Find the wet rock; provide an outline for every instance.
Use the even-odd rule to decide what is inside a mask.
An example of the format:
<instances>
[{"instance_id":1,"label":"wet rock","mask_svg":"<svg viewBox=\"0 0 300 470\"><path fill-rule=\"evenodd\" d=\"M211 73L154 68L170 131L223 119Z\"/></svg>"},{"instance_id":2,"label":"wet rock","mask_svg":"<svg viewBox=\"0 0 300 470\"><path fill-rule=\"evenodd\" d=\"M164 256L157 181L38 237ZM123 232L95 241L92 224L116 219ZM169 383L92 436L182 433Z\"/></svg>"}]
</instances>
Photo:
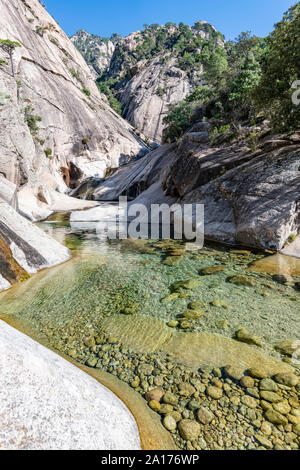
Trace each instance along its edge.
<instances>
[{"instance_id":1,"label":"wet rock","mask_svg":"<svg viewBox=\"0 0 300 470\"><path fill-rule=\"evenodd\" d=\"M181 262L182 260L182 256L169 256L167 257L166 257L162 264L166 265L167 266L175 266Z\"/></svg>"},{"instance_id":2,"label":"wet rock","mask_svg":"<svg viewBox=\"0 0 300 470\"><path fill-rule=\"evenodd\" d=\"M277 403L281 401L282 401L282 397L281 397L277 394L273 392L267 391L260 391L260 396L262 399L271 403Z\"/></svg>"},{"instance_id":3,"label":"wet rock","mask_svg":"<svg viewBox=\"0 0 300 470\"><path fill-rule=\"evenodd\" d=\"M207 388L207 392L208 396L209 396L214 399L217 400L221 398L222 398L223 394L222 389L219 388L215 386L208 386Z\"/></svg>"},{"instance_id":4,"label":"wet rock","mask_svg":"<svg viewBox=\"0 0 300 470\"><path fill-rule=\"evenodd\" d=\"M223 266L213 266L211 267L207 267L201 270L201 274L206 275L210 275L215 274L221 272L225 270L225 267Z\"/></svg>"},{"instance_id":5,"label":"wet rock","mask_svg":"<svg viewBox=\"0 0 300 470\"><path fill-rule=\"evenodd\" d=\"M278 391L278 387L276 383L271 379L269 378L264 378L266 379L262 379L259 384L259 389L262 390L266 391L277 392Z\"/></svg>"},{"instance_id":6,"label":"wet rock","mask_svg":"<svg viewBox=\"0 0 300 470\"><path fill-rule=\"evenodd\" d=\"M193 441L197 439L199 437L200 433L200 425L194 420L185 419L180 421L178 425L178 429L182 438L186 441Z\"/></svg>"},{"instance_id":7,"label":"wet rock","mask_svg":"<svg viewBox=\"0 0 300 470\"><path fill-rule=\"evenodd\" d=\"M293 428L294 433L298 435L296 436L300 436L300 424L296 424Z\"/></svg>"},{"instance_id":8,"label":"wet rock","mask_svg":"<svg viewBox=\"0 0 300 470\"><path fill-rule=\"evenodd\" d=\"M204 307L205 307L206 304L205 303L200 301L195 301L197 302L192 302L188 305L189 309L194 310L199 310Z\"/></svg>"},{"instance_id":9,"label":"wet rock","mask_svg":"<svg viewBox=\"0 0 300 470\"><path fill-rule=\"evenodd\" d=\"M182 329L190 329L192 326L191 322L190 322L187 320L181 320L179 324L179 328Z\"/></svg>"},{"instance_id":10,"label":"wet rock","mask_svg":"<svg viewBox=\"0 0 300 470\"><path fill-rule=\"evenodd\" d=\"M149 406L153 411L157 412L160 412L161 406L160 402L156 400L152 400L149 402Z\"/></svg>"},{"instance_id":11,"label":"wet rock","mask_svg":"<svg viewBox=\"0 0 300 470\"><path fill-rule=\"evenodd\" d=\"M164 377L162 376L156 376L154 379L154 385L156 385L158 387L162 387L164 383Z\"/></svg>"},{"instance_id":12,"label":"wet rock","mask_svg":"<svg viewBox=\"0 0 300 470\"><path fill-rule=\"evenodd\" d=\"M163 424L166 429L171 432L173 432L175 431L177 427L177 423L173 416L170 414L168 415L166 415L163 420Z\"/></svg>"},{"instance_id":13,"label":"wet rock","mask_svg":"<svg viewBox=\"0 0 300 470\"><path fill-rule=\"evenodd\" d=\"M275 403L273 405L274 410L278 412L283 415L286 415L290 413L291 409L291 408L287 401L281 401L283 402Z\"/></svg>"},{"instance_id":14,"label":"wet rock","mask_svg":"<svg viewBox=\"0 0 300 470\"><path fill-rule=\"evenodd\" d=\"M163 402L167 404L173 405L177 405L178 403L178 398L173 394L167 391L163 397Z\"/></svg>"},{"instance_id":15,"label":"wet rock","mask_svg":"<svg viewBox=\"0 0 300 470\"><path fill-rule=\"evenodd\" d=\"M254 387L255 382L253 378L248 376L245 376L241 378L240 383L242 386L248 389L250 389Z\"/></svg>"},{"instance_id":16,"label":"wet rock","mask_svg":"<svg viewBox=\"0 0 300 470\"><path fill-rule=\"evenodd\" d=\"M127 307L123 309L122 313L125 315L134 315L138 312L137 311L134 307Z\"/></svg>"},{"instance_id":17,"label":"wet rock","mask_svg":"<svg viewBox=\"0 0 300 470\"><path fill-rule=\"evenodd\" d=\"M156 388L147 392L145 396L146 400L149 402L153 400L160 402L165 393L164 389Z\"/></svg>"},{"instance_id":18,"label":"wet rock","mask_svg":"<svg viewBox=\"0 0 300 470\"><path fill-rule=\"evenodd\" d=\"M293 279L291 276L283 274L276 274L274 275L273 275L272 279L276 282L280 284L286 285L287 284L294 280Z\"/></svg>"},{"instance_id":19,"label":"wet rock","mask_svg":"<svg viewBox=\"0 0 300 470\"><path fill-rule=\"evenodd\" d=\"M208 409L203 407L202 407L198 410L197 414L197 418L200 423L204 425L210 424L214 417L213 413Z\"/></svg>"},{"instance_id":20,"label":"wet rock","mask_svg":"<svg viewBox=\"0 0 300 470\"><path fill-rule=\"evenodd\" d=\"M184 382L185 383L180 383L178 389L179 387L179 392L181 396L188 397L194 394L196 391L195 387L188 383Z\"/></svg>"},{"instance_id":21,"label":"wet rock","mask_svg":"<svg viewBox=\"0 0 300 470\"><path fill-rule=\"evenodd\" d=\"M249 376L255 379L263 379L267 377L267 375L263 370L256 368L249 368L247 372Z\"/></svg>"},{"instance_id":22,"label":"wet rock","mask_svg":"<svg viewBox=\"0 0 300 470\"><path fill-rule=\"evenodd\" d=\"M217 300L212 301L211 304L213 306L219 308L223 308L228 310L229 308L229 307L226 303L225 301L217 299Z\"/></svg>"},{"instance_id":23,"label":"wet rock","mask_svg":"<svg viewBox=\"0 0 300 470\"><path fill-rule=\"evenodd\" d=\"M160 410L159 413L164 415L171 414L173 410L173 406L169 404L163 404L165 403L161 404Z\"/></svg>"},{"instance_id":24,"label":"wet rock","mask_svg":"<svg viewBox=\"0 0 300 470\"><path fill-rule=\"evenodd\" d=\"M238 381L244 376L244 371L241 369L231 365L227 365L224 369L225 374L230 378L231 378Z\"/></svg>"},{"instance_id":25,"label":"wet rock","mask_svg":"<svg viewBox=\"0 0 300 470\"><path fill-rule=\"evenodd\" d=\"M148 376L152 374L154 368L153 365L149 364L141 364L138 368L138 372L141 376L142 375Z\"/></svg>"},{"instance_id":26,"label":"wet rock","mask_svg":"<svg viewBox=\"0 0 300 470\"><path fill-rule=\"evenodd\" d=\"M284 425L288 422L286 417L274 410L270 409L265 412L265 418L270 422L277 425Z\"/></svg>"},{"instance_id":27,"label":"wet rock","mask_svg":"<svg viewBox=\"0 0 300 470\"><path fill-rule=\"evenodd\" d=\"M140 379L139 377L135 377L133 381L132 380L131 385L134 389L135 388L139 387L140 383Z\"/></svg>"},{"instance_id":28,"label":"wet rock","mask_svg":"<svg viewBox=\"0 0 300 470\"><path fill-rule=\"evenodd\" d=\"M216 323L217 328L222 329L224 330L228 328L228 322L225 320L218 320Z\"/></svg>"},{"instance_id":29,"label":"wet rock","mask_svg":"<svg viewBox=\"0 0 300 470\"><path fill-rule=\"evenodd\" d=\"M93 368L94 367L96 366L97 362L97 358L93 357L94 358L90 358L86 361L86 365Z\"/></svg>"},{"instance_id":30,"label":"wet rock","mask_svg":"<svg viewBox=\"0 0 300 470\"><path fill-rule=\"evenodd\" d=\"M270 424L268 422L264 421L262 424L260 429L262 433L268 436L270 436L272 433L272 428Z\"/></svg>"},{"instance_id":31,"label":"wet rock","mask_svg":"<svg viewBox=\"0 0 300 470\"><path fill-rule=\"evenodd\" d=\"M179 411L173 411L170 413L170 417L171 415L175 420L177 424L182 418L182 417Z\"/></svg>"},{"instance_id":32,"label":"wet rock","mask_svg":"<svg viewBox=\"0 0 300 470\"><path fill-rule=\"evenodd\" d=\"M251 287L255 287L256 284L254 279L248 276L242 275L237 275L228 279L230 283L240 286Z\"/></svg>"},{"instance_id":33,"label":"wet rock","mask_svg":"<svg viewBox=\"0 0 300 470\"><path fill-rule=\"evenodd\" d=\"M246 329L242 328L236 332L236 338L238 341L246 343L251 345L255 345L259 347L262 347L262 344L260 339L258 336L251 334L248 333Z\"/></svg>"},{"instance_id":34,"label":"wet rock","mask_svg":"<svg viewBox=\"0 0 300 470\"><path fill-rule=\"evenodd\" d=\"M300 358L300 340L287 340L279 342L274 346L277 351L284 355L296 358Z\"/></svg>"},{"instance_id":35,"label":"wet rock","mask_svg":"<svg viewBox=\"0 0 300 470\"><path fill-rule=\"evenodd\" d=\"M187 319L194 320L199 319L203 316L204 312L204 310L192 310L188 309L184 312L183 316Z\"/></svg>"},{"instance_id":36,"label":"wet rock","mask_svg":"<svg viewBox=\"0 0 300 470\"><path fill-rule=\"evenodd\" d=\"M179 297L179 293L174 292L174 293L171 294L165 297L160 301L163 303L169 303L175 300Z\"/></svg>"},{"instance_id":37,"label":"wet rock","mask_svg":"<svg viewBox=\"0 0 300 470\"><path fill-rule=\"evenodd\" d=\"M258 399L260 398L259 391L257 388L253 387L251 388L247 388L246 390L247 394L253 397Z\"/></svg>"},{"instance_id":38,"label":"wet rock","mask_svg":"<svg viewBox=\"0 0 300 470\"><path fill-rule=\"evenodd\" d=\"M273 378L277 383L290 387L294 387L297 385L299 381L299 377L292 373L278 373L280 374L276 374Z\"/></svg>"},{"instance_id":39,"label":"wet rock","mask_svg":"<svg viewBox=\"0 0 300 470\"><path fill-rule=\"evenodd\" d=\"M257 402L253 397L246 395L244 395L241 399L242 403L248 407L252 409L256 408L258 403Z\"/></svg>"},{"instance_id":40,"label":"wet rock","mask_svg":"<svg viewBox=\"0 0 300 470\"><path fill-rule=\"evenodd\" d=\"M201 285L201 281L197 279L193 279L189 280L179 281L170 286L172 291L176 291L180 289L192 290L195 289Z\"/></svg>"},{"instance_id":41,"label":"wet rock","mask_svg":"<svg viewBox=\"0 0 300 470\"><path fill-rule=\"evenodd\" d=\"M267 449L272 449L273 447L273 446L272 442L265 437L257 434L256 433L255 438L261 445Z\"/></svg>"},{"instance_id":42,"label":"wet rock","mask_svg":"<svg viewBox=\"0 0 300 470\"><path fill-rule=\"evenodd\" d=\"M95 338L93 337L85 337L83 343L84 341L85 346L90 347L96 346L95 345Z\"/></svg>"},{"instance_id":43,"label":"wet rock","mask_svg":"<svg viewBox=\"0 0 300 470\"><path fill-rule=\"evenodd\" d=\"M272 410L273 408L273 407L271 403L264 400L261 400L260 403L260 405L264 411Z\"/></svg>"},{"instance_id":44,"label":"wet rock","mask_svg":"<svg viewBox=\"0 0 300 470\"><path fill-rule=\"evenodd\" d=\"M169 322L168 323L167 325L171 328L175 328L179 325L179 321L173 320Z\"/></svg>"}]
</instances>

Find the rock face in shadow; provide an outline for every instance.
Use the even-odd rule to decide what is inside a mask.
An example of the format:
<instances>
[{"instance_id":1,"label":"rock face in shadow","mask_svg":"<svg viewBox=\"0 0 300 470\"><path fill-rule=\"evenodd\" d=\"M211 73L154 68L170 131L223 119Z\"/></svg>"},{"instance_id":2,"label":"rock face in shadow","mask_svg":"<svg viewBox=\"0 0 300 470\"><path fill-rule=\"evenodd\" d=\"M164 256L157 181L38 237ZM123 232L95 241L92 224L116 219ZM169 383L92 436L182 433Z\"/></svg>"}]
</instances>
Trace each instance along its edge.
<instances>
[{"instance_id":1,"label":"rock face in shadow","mask_svg":"<svg viewBox=\"0 0 300 470\"><path fill-rule=\"evenodd\" d=\"M62 192L75 187L82 178L92 176L104 176L107 168L116 167L136 156L142 148L142 144L135 136L130 125L110 108L105 97L100 94L89 68L83 58L63 31L37 0L2 0L1 5L0 30L0 38L18 42L22 47L16 47L13 57L13 67L7 54L1 50L0 76L1 125L0 132L0 173L19 187L27 185L35 196L40 187L49 189L48 179L52 177L51 189Z\"/></svg>"},{"instance_id":2,"label":"rock face in shadow","mask_svg":"<svg viewBox=\"0 0 300 470\"><path fill-rule=\"evenodd\" d=\"M299 197L300 181L299 167L300 163L300 148L292 146L265 154L259 155L229 171L201 187L193 190L184 196L183 203L197 203L204 204L206 213L205 222L205 232L207 237L217 240L279 251L283 248L291 234L297 233L300 222L300 201Z\"/></svg>"},{"instance_id":3,"label":"rock face in shadow","mask_svg":"<svg viewBox=\"0 0 300 470\"><path fill-rule=\"evenodd\" d=\"M72 194L74 196L82 196L96 200L101 200L106 201L117 200L119 196L126 196L130 199L134 199L154 184L159 182L160 187L164 176L167 174L169 168L175 160L177 156L175 152L176 145L172 144L166 144L142 158L138 159L119 169L114 175L107 179L103 180L88 180L83 182Z\"/></svg>"}]
</instances>

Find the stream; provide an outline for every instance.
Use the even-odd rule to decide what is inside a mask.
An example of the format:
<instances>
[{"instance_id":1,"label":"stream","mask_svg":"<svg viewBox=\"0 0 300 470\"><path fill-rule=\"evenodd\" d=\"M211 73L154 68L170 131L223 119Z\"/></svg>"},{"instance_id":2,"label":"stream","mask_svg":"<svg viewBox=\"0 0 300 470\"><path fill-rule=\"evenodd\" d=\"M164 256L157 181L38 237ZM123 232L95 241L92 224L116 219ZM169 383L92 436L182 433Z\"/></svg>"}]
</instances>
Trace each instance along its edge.
<instances>
[{"instance_id":1,"label":"stream","mask_svg":"<svg viewBox=\"0 0 300 470\"><path fill-rule=\"evenodd\" d=\"M208 244L201 250L187 251L183 242L175 240L109 240L98 232L95 222L71 222L58 213L48 221L37 224L48 234L70 248L73 258L65 264L43 271L0 295L0 311L24 324L41 336L57 351L67 355L81 365L107 372L127 384L145 398L154 388L169 390L175 397L162 405L150 406L164 420L173 413L173 420L163 424L172 434L176 445L181 448L256 448L260 443L245 434L245 430L254 425L253 437L260 417L247 415L248 409L236 424L241 429L237 432L230 418L217 433L217 438L201 440L186 436L173 425L183 418L191 421L205 394L202 384L218 387L217 380L221 380L220 369L228 364L228 352L233 366L246 368L260 362L260 357L266 356L266 366L276 373L276 367L300 366L289 357L281 354L276 345L285 340L300 340L300 289L300 260L248 250ZM242 329L256 341L236 341L236 335ZM292 275L294 283L284 283L273 274ZM227 402L220 406L236 416L238 404L232 410ZM199 337L206 341L202 351L198 346ZM233 396L243 396L243 392L234 388ZM293 448L293 444L282 439L286 448ZM153 395L146 401L160 401Z\"/></svg>"}]
</instances>

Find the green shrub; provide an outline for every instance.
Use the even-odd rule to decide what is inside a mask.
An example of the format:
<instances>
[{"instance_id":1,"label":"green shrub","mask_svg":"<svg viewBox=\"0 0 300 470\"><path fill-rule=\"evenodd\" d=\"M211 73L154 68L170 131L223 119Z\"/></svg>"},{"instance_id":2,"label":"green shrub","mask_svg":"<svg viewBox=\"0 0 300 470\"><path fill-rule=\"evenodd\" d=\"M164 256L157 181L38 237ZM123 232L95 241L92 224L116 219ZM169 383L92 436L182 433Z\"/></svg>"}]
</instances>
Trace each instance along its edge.
<instances>
[{"instance_id":1,"label":"green shrub","mask_svg":"<svg viewBox=\"0 0 300 470\"><path fill-rule=\"evenodd\" d=\"M252 152L254 152L258 149L259 139L260 136L259 133L255 132L251 132L248 137L247 139L247 143Z\"/></svg>"},{"instance_id":2,"label":"green shrub","mask_svg":"<svg viewBox=\"0 0 300 470\"><path fill-rule=\"evenodd\" d=\"M24 111L24 115L25 121L27 124L29 128L32 135L36 135L39 129L37 123L42 121L42 118L39 116L32 114L33 110L34 111L32 107L31 106L27 106Z\"/></svg>"},{"instance_id":3,"label":"green shrub","mask_svg":"<svg viewBox=\"0 0 300 470\"><path fill-rule=\"evenodd\" d=\"M79 72L77 71L73 68L71 69L70 70L70 71L73 77L80 82L82 82ZM88 91L85 87L84 89Z\"/></svg>"},{"instance_id":4,"label":"green shrub","mask_svg":"<svg viewBox=\"0 0 300 470\"><path fill-rule=\"evenodd\" d=\"M50 158L52 155L52 149L48 148L45 149L45 155L48 157L46 158Z\"/></svg>"},{"instance_id":5,"label":"green shrub","mask_svg":"<svg viewBox=\"0 0 300 470\"><path fill-rule=\"evenodd\" d=\"M90 90L85 87L82 89L82 92L88 96L88 97L92 95L91 94Z\"/></svg>"},{"instance_id":6,"label":"green shrub","mask_svg":"<svg viewBox=\"0 0 300 470\"><path fill-rule=\"evenodd\" d=\"M46 30L46 27L39 25L38 27L37 25L35 32L36 30L36 33L42 37L43 37L44 34Z\"/></svg>"},{"instance_id":7,"label":"green shrub","mask_svg":"<svg viewBox=\"0 0 300 470\"><path fill-rule=\"evenodd\" d=\"M225 141L231 138L232 137L232 133L230 133L231 126L228 123L227 125L215 126L211 129L209 133L209 137L211 144L214 144L219 141Z\"/></svg>"},{"instance_id":8,"label":"green shrub","mask_svg":"<svg viewBox=\"0 0 300 470\"><path fill-rule=\"evenodd\" d=\"M108 79L110 80L102 81L97 81L97 85L101 93L105 94L112 109L120 115L122 114L122 106L121 104L116 97L116 90L115 88L118 83L118 79Z\"/></svg>"}]
</instances>

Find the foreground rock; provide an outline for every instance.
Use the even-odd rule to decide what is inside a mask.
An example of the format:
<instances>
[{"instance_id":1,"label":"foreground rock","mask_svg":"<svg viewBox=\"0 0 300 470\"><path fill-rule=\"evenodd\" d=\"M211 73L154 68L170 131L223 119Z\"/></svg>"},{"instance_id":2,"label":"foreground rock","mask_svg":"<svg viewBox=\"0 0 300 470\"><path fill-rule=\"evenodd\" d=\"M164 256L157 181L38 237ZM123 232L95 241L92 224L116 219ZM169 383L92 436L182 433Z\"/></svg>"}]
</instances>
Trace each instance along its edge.
<instances>
[{"instance_id":1,"label":"foreground rock","mask_svg":"<svg viewBox=\"0 0 300 470\"><path fill-rule=\"evenodd\" d=\"M0 403L0 434L1 448L8 450L91 450L140 450L140 441L136 424L130 412L118 398L95 380L68 362L11 327L0 320L0 360L1 376Z\"/></svg>"},{"instance_id":2,"label":"foreground rock","mask_svg":"<svg viewBox=\"0 0 300 470\"><path fill-rule=\"evenodd\" d=\"M53 266L63 262L70 258L70 254L69 250L61 245L55 240L46 235L42 230L35 226L16 212L9 204L0 201L0 291L8 288L17 281L22 280L41 269Z\"/></svg>"}]
</instances>

